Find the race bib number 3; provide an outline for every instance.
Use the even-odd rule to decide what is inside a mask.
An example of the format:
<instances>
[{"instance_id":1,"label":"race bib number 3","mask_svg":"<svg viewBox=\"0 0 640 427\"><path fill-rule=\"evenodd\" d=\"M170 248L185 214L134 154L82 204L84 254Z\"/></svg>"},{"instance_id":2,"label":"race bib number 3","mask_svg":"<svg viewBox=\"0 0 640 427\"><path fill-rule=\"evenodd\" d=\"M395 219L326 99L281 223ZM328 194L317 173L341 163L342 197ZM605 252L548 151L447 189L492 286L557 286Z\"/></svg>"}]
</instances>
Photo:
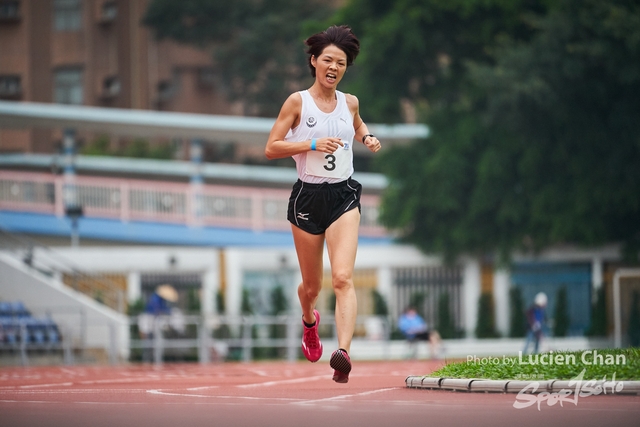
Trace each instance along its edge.
<instances>
[{"instance_id":1,"label":"race bib number 3","mask_svg":"<svg viewBox=\"0 0 640 427\"><path fill-rule=\"evenodd\" d=\"M310 175L333 178L341 178L346 179L351 175L352 161L352 156L351 145L346 141L341 141L345 144L344 147L339 147L335 152L331 154L315 151L311 151L307 152L306 163L306 173Z\"/></svg>"}]
</instances>

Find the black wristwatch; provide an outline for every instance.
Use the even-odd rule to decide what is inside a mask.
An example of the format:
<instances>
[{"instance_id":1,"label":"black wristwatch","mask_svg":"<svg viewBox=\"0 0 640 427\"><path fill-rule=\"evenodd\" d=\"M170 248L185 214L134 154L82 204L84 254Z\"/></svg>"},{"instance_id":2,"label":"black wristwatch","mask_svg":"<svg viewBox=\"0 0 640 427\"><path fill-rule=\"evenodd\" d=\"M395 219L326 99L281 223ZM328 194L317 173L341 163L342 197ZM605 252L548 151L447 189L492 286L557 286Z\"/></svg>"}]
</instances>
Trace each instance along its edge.
<instances>
[{"instance_id":1,"label":"black wristwatch","mask_svg":"<svg viewBox=\"0 0 640 427\"><path fill-rule=\"evenodd\" d=\"M367 134L363 136L362 141L363 145L365 143L365 139L368 137L374 137L374 135L372 134Z\"/></svg>"}]
</instances>

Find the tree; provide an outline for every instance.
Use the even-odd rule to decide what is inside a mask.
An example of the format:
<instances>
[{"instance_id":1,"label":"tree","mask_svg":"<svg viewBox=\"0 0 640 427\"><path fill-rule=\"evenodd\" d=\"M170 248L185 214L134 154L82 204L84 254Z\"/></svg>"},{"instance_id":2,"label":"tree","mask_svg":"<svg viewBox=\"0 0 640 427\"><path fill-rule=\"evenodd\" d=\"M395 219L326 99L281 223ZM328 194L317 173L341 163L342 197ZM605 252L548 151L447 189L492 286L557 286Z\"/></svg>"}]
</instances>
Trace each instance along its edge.
<instances>
[{"instance_id":1,"label":"tree","mask_svg":"<svg viewBox=\"0 0 640 427\"><path fill-rule=\"evenodd\" d=\"M612 242L624 242L625 253L636 260L640 243L640 202L637 196L640 192L640 122L636 118L640 105L640 4L623 0L561 0L545 14L529 21L535 30L530 39L506 38L489 52L494 61L468 61L461 85L461 95L453 102L431 110L427 118L433 137L382 155L380 165L391 181L383 199L381 219L387 226L398 230L403 238L427 251L444 253L449 261L462 252L480 254L498 252L505 261L514 249L533 251L558 243L592 246Z\"/></svg>"},{"instance_id":2,"label":"tree","mask_svg":"<svg viewBox=\"0 0 640 427\"><path fill-rule=\"evenodd\" d=\"M187 293L187 297L186 310L187 313L199 313L201 310L201 303L199 294L199 290L196 288L190 288Z\"/></svg>"},{"instance_id":3,"label":"tree","mask_svg":"<svg viewBox=\"0 0 640 427\"><path fill-rule=\"evenodd\" d=\"M554 312L554 319L553 332L555 337L562 337L566 336L570 325L570 321L568 312L567 291L566 287L563 286L558 290L556 300Z\"/></svg>"},{"instance_id":4,"label":"tree","mask_svg":"<svg viewBox=\"0 0 640 427\"><path fill-rule=\"evenodd\" d=\"M373 311L374 315L381 316L386 316L389 314L388 307L387 303L384 297L381 293L374 289L371 292L373 303Z\"/></svg>"},{"instance_id":5,"label":"tree","mask_svg":"<svg viewBox=\"0 0 640 427\"><path fill-rule=\"evenodd\" d=\"M247 289L243 289L242 291L241 308L241 313L244 315L250 315L254 314L254 310L251 303L251 300L249 292Z\"/></svg>"},{"instance_id":6,"label":"tree","mask_svg":"<svg viewBox=\"0 0 640 427\"><path fill-rule=\"evenodd\" d=\"M413 307L420 316L425 319L427 318L425 310L425 301L428 295L424 292L416 292L411 294L409 300L408 307Z\"/></svg>"},{"instance_id":7,"label":"tree","mask_svg":"<svg viewBox=\"0 0 640 427\"><path fill-rule=\"evenodd\" d=\"M285 293L283 285L278 285L272 289L270 297L271 301L271 315L279 315L285 313L288 307L288 300Z\"/></svg>"},{"instance_id":8,"label":"tree","mask_svg":"<svg viewBox=\"0 0 640 427\"><path fill-rule=\"evenodd\" d=\"M394 1L376 0L351 0L332 18L333 22L349 23L361 41L361 53L350 75L345 78L346 89L359 96L362 116L373 121L392 123L402 120L402 101L407 101L420 109L448 105L468 96L466 92L466 63L470 61L489 63L493 61L491 52L497 41L505 37L520 39L530 37L531 29L526 20L528 15L546 10L546 1L532 0L416 0Z\"/></svg>"},{"instance_id":9,"label":"tree","mask_svg":"<svg viewBox=\"0 0 640 427\"><path fill-rule=\"evenodd\" d=\"M334 9L321 0L276 0L270 1L248 0L221 1L217 0L154 0L149 4L143 23L153 29L158 39L170 39L211 51L221 91L232 101L243 101L246 114L276 117L282 103L291 92L302 88L303 83L310 75L307 69L303 41L307 37L303 33L306 24L327 18Z\"/></svg>"},{"instance_id":10,"label":"tree","mask_svg":"<svg viewBox=\"0 0 640 427\"><path fill-rule=\"evenodd\" d=\"M628 335L631 347L640 347L640 292L636 291L633 291L631 305L630 318L629 316Z\"/></svg>"},{"instance_id":11,"label":"tree","mask_svg":"<svg viewBox=\"0 0 640 427\"><path fill-rule=\"evenodd\" d=\"M596 299L591 305L591 316L589 328L586 332L586 336L602 337L607 335L607 318L606 314L607 312L606 307L605 286L601 285L597 292Z\"/></svg>"},{"instance_id":12,"label":"tree","mask_svg":"<svg viewBox=\"0 0 640 427\"><path fill-rule=\"evenodd\" d=\"M495 338L499 336L495 326L494 305L492 294L488 292L483 292L479 299L478 319L476 327L476 334L477 338Z\"/></svg>"},{"instance_id":13,"label":"tree","mask_svg":"<svg viewBox=\"0 0 640 427\"><path fill-rule=\"evenodd\" d=\"M457 332L455 324L450 308L450 300L449 293L444 293L440 295L438 302L438 323L437 328L439 333L442 338L457 338Z\"/></svg>"},{"instance_id":14,"label":"tree","mask_svg":"<svg viewBox=\"0 0 640 427\"><path fill-rule=\"evenodd\" d=\"M510 304L510 322L509 337L516 338L525 336L526 332L525 312L524 305L520 289L519 287L513 287L509 290Z\"/></svg>"}]
</instances>

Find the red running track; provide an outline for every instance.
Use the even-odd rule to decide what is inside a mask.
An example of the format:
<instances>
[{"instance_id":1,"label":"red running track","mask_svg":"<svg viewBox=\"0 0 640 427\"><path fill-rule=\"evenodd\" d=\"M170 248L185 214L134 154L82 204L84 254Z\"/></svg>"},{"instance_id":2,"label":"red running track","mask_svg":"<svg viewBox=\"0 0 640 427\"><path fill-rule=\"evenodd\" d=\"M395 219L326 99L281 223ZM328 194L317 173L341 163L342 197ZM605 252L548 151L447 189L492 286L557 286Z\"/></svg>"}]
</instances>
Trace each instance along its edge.
<instances>
[{"instance_id":1,"label":"red running track","mask_svg":"<svg viewBox=\"0 0 640 427\"><path fill-rule=\"evenodd\" d=\"M513 408L515 394L486 394L408 389L403 382L407 376L425 374L438 367L439 363L423 361L395 362L356 362L348 384L336 384L331 379L332 371L326 362L308 363L265 362L248 364L230 363L211 365L181 364L156 367L148 365L117 367L60 367L0 368L0 426L43 426L50 427L93 426L97 427L144 426L168 427L225 426L268 426L287 427L342 426L393 427L416 426L597 426L612 425L616 427L640 425L640 396L617 395L593 396L579 400L577 405L534 406L522 409Z\"/></svg>"}]
</instances>

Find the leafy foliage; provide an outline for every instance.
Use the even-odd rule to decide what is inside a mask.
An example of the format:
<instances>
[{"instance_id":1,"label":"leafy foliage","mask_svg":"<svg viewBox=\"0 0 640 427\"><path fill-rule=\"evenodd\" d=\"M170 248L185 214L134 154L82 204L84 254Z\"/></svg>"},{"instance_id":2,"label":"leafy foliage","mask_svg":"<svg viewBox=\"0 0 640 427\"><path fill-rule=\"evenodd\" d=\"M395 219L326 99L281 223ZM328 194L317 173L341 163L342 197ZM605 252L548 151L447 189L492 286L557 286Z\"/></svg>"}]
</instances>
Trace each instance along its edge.
<instances>
[{"instance_id":1,"label":"leafy foliage","mask_svg":"<svg viewBox=\"0 0 640 427\"><path fill-rule=\"evenodd\" d=\"M384 297L381 293L374 289L371 291L373 302L373 314L380 316L388 316L389 312L387 303Z\"/></svg>"},{"instance_id":2,"label":"leafy foliage","mask_svg":"<svg viewBox=\"0 0 640 427\"><path fill-rule=\"evenodd\" d=\"M303 26L305 22L326 19L333 9L321 0L238 0L223 2L216 0L153 0L149 5L144 21L146 25L152 28L159 39L169 38L179 42L210 50L213 56L221 91L232 101L242 100L247 114L273 117L277 114L283 101L292 92L299 89L308 76L303 41Z\"/></svg>"},{"instance_id":3,"label":"leafy foliage","mask_svg":"<svg viewBox=\"0 0 640 427\"><path fill-rule=\"evenodd\" d=\"M467 96L466 91L466 62L473 61L484 63L493 61L490 48L500 39L505 37L528 38L531 30L524 19L525 14L544 10L546 2L526 0L409 0L392 2L381 0L351 0L332 20L350 24L361 41L362 53L354 70L357 78L350 79L347 88L360 98L363 117L383 123L393 123L402 120L401 100L406 100L420 108L448 105Z\"/></svg>"},{"instance_id":4,"label":"leafy foliage","mask_svg":"<svg viewBox=\"0 0 640 427\"><path fill-rule=\"evenodd\" d=\"M497 338L499 335L496 330L495 324L494 307L493 297L491 293L485 292L480 295L479 301L478 318L476 329L476 334L477 338Z\"/></svg>"},{"instance_id":5,"label":"leafy foliage","mask_svg":"<svg viewBox=\"0 0 640 427\"><path fill-rule=\"evenodd\" d=\"M449 293L442 293L439 298L438 303L438 324L437 329L441 337L445 339L450 338L458 338L458 331L457 331L450 307L450 300Z\"/></svg>"},{"instance_id":6,"label":"leafy foliage","mask_svg":"<svg viewBox=\"0 0 640 427\"><path fill-rule=\"evenodd\" d=\"M509 291L510 305L510 322L509 337L515 338L520 337L524 337L526 333L525 310L520 288L516 287L512 287Z\"/></svg>"},{"instance_id":7,"label":"leafy foliage","mask_svg":"<svg viewBox=\"0 0 640 427\"><path fill-rule=\"evenodd\" d=\"M640 122L636 118L640 105L640 12L640 5L622 0L561 0L545 13L527 18L533 32L529 38L510 33L484 46L488 61L467 57L460 81L450 89L458 94L451 102L433 105L427 117L433 137L386 153L379 162L392 183L384 196L381 219L387 225L400 231L405 240L427 251L444 253L449 261L462 252L481 254L497 251L505 261L513 249L533 251L552 244L567 243L589 246L612 242L624 242L627 254L636 261L640 242L640 198Z\"/></svg>"},{"instance_id":8,"label":"leafy foliage","mask_svg":"<svg viewBox=\"0 0 640 427\"><path fill-rule=\"evenodd\" d=\"M271 302L271 315L279 315L287 312L288 305L288 300L285 293L283 286L277 286L272 289L270 296Z\"/></svg>"},{"instance_id":9,"label":"leafy foliage","mask_svg":"<svg viewBox=\"0 0 640 427\"><path fill-rule=\"evenodd\" d=\"M562 337L566 336L568 331L570 322L568 310L567 291L566 287L562 286L557 293L555 308L554 313L554 319L553 332L555 337Z\"/></svg>"},{"instance_id":10,"label":"leafy foliage","mask_svg":"<svg viewBox=\"0 0 640 427\"><path fill-rule=\"evenodd\" d=\"M138 138L128 143L121 149L112 149L110 146L110 138L106 135L99 135L87 145L81 148L80 153L84 155L99 156L116 156L136 158L147 158L164 160L168 160L174 158L174 149L171 143L161 143L151 144L145 139Z\"/></svg>"},{"instance_id":11,"label":"leafy foliage","mask_svg":"<svg viewBox=\"0 0 640 427\"><path fill-rule=\"evenodd\" d=\"M640 292L634 291L632 295L631 308L629 320L628 331L628 335L631 346L640 346Z\"/></svg>"},{"instance_id":12,"label":"leafy foliage","mask_svg":"<svg viewBox=\"0 0 640 427\"><path fill-rule=\"evenodd\" d=\"M588 329L585 334L585 335L589 336L602 337L607 335L607 324L605 290L605 286L600 286L597 292L596 299L591 306L591 321Z\"/></svg>"}]
</instances>

